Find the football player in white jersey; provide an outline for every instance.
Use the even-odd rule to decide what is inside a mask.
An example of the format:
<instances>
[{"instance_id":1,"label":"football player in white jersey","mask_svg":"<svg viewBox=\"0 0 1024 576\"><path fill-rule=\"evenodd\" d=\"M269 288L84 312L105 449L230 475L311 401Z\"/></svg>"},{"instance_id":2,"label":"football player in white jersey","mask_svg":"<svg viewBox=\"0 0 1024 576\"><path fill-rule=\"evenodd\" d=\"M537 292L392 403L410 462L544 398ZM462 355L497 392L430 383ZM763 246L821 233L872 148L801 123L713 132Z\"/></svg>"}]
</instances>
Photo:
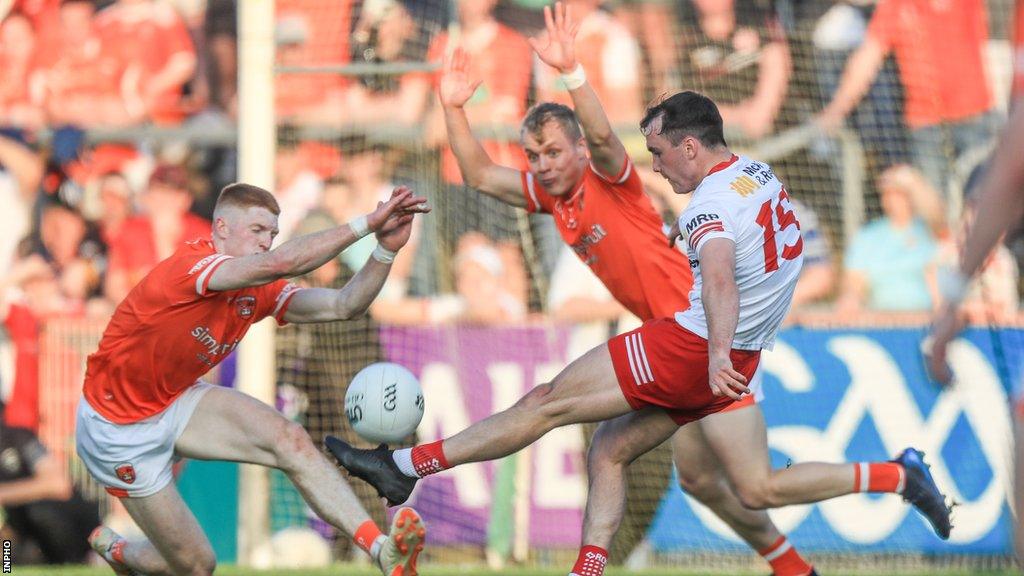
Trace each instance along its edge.
<instances>
[{"instance_id":1,"label":"football player in white jersey","mask_svg":"<svg viewBox=\"0 0 1024 576\"><path fill-rule=\"evenodd\" d=\"M673 229L674 236L684 235L696 284L690 294L691 307L674 318L654 319L593 349L564 369L552 382L539 385L510 407L449 438L403 450L360 450L339 442L328 446L344 468L373 485L392 505L406 501L418 479L462 464L504 457L530 444L554 428L578 422L608 421L595 434L588 460L589 484L581 548L571 575L602 576L608 548L622 518L625 501L625 468L639 456L660 444L687 423L702 420L701 431L717 456L724 481L731 482L745 507L760 509L815 502L856 492L898 492L923 513L939 536L947 539L951 528L946 504L916 449L907 449L895 461L833 464L804 462L783 470L771 470L763 417L746 418L743 411L721 412L750 392L747 384L757 369L761 349L770 348L790 302L801 263L802 244L798 219L791 209L786 192L767 165L732 155L724 140L721 116L712 100L692 92L680 92L648 110L641 125L654 158L654 169L666 178L677 193L695 192L691 203ZM785 543L769 555L784 555L791 549Z\"/></svg>"}]
</instances>

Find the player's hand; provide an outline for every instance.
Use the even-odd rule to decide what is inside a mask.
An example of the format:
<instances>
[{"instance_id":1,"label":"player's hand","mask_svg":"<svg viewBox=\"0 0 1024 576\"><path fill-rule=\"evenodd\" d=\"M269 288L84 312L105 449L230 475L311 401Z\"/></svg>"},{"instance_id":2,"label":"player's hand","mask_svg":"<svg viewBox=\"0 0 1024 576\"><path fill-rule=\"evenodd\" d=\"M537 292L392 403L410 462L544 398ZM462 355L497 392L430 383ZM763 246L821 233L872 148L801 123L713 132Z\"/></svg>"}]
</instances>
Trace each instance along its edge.
<instances>
[{"instance_id":1,"label":"player's hand","mask_svg":"<svg viewBox=\"0 0 1024 576\"><path fill-rule=\"evenodd\" d=\"M714 396L727 396L735 400L740 400L743 394L749 394L751 390L746 386L747 382L746 377L734 369L731 359L727 356L719 358L712 357L709 363L709 384Z\"/></svg>"},{"instance_id":2,"label":"player's hand","mask_svg":"<svg viewBox=\"0 0 1024 576\"><path fill-rule=\"evenodd\" d=\"M936 382L945 387L953 381L953 374L947 359L947 352L949 343L963 327L962 321L957 312L956 308L945 304L934 318L931 332L925 342L926 349L925 354L926 364L930 377Z\"/></svg>"},{"instance_id":3,"label":"player's hand","mask_svg":"<svg viewBox=\"0 0 1024 576\"><path fill-rule=\"evenodd\" d=\"M670 248L674 247L677 241L681 237L681 233L678 218L669 230L668 233L668 243Z\"/></svg>"},{"instance_id":4,"label":"player's hand","mask_svg":"<svg viewBox=\"0 0 1024 576\"><path fill-rule=\"evenodd\" d=\"M577 62L574 51L574 42L581 24L572 20L570 7L562 2L556 2L553 9L549 6L545 6L544 11L546 30L540 37L527 39L542 61L563 73L570 73L576 68Z\"/></svg>"},{"instance_id":5,"label":"player's hand","mask_svg":"<svg viewBox=\"0 0 1024 576\"><path fill-rule=\"evenodd\" d=\"M443 106L448 107L461 108L472 96L483 80L471 81L469 74L469 57L462 48L457 48L450 54L444 58L443 71L438 90L440 99Z\"/></svg>"},{"instance_id":6,"label":"player's hand","mask_svg":"<svg viewBox=\"0 0 1024 576\"><path fill-rule=\"evenodd\" d=\"M430 211L426 198L416 196L408 186L398 186L393 191L390 199L385 202L379 202L377 208L367 216L367 224L370 230L376 232L382 230L390 219L405 216L411 216L417 213L425 213Z\"/></svg>"}]
</instances>

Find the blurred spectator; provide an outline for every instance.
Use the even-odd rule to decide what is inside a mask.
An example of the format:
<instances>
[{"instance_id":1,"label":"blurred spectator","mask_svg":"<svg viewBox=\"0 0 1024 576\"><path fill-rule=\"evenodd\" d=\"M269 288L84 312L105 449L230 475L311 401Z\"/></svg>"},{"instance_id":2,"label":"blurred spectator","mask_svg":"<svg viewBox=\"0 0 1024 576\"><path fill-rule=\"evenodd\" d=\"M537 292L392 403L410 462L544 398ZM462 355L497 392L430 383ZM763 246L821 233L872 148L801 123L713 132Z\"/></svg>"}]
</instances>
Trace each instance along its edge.
<instances>
[{"instance_id":1,"label":"blurred spectator","mask_svg":"<svg viewBox=\"0 0 1024 576\"><path fill-rule=\"evenodd\" d=\"M884 216L867 224L854 238L845 255L845 272L841 291L837 304L837 314L844 319L851 319L865 307L877 311L906 312L928 312L935 304L929 289L930 277L934 275L939 238L945 234L944 210L938 193L918 170L906 165L899 165L887 169L877 178Z\"/></svg>"},{"instance_id":2,"label":"blurred spectator","mask_svg":"<svg viewBox=\"0 0 1024 576\"><path fill-rule=\"evenodd\" d=\"M654 95L673 92L678 85L677 76L674 66L675 57L672 39L672 23L675 17L673 11L674 3L669 0L611 0L607 5L615 17L625 25L633 38L639 39L646 57L645 61L649 64L649 73L643 74L646 85L641 87L643 94ZM647 102L652 96L646 96L641 99Z\"/></svg>"},{"instance_id":3,"label":"blurred spectator","mask_svg":"<svg viewBox=\"0 0 1024 576\"><path fill-rule=\"evenodd\" d=\"M90 299L100 296L106 267L106 247L78 211L55 196L43 203L38 231L24 243L24 255L16 261L4 280L5 287L18 289L27 305L36 317L43 318L53 315L73 315L85 313Z\"/></svg>"},{"instance_id":4,"label":"blurred spectator","mask_svg":"<svg viewBox=\"0 0 1024 576\"><path fill-rule=\"evenodd\" d=\"M236 2L232 0L207 0L205 15L204 32L206 56L208 60L206 81L209 101L213 106L235 117L237 113L237 81L238 65L236 20L237 16Z\"/></svg>"},{"instance_id":5,"label":"blurred spectator","mask_svg":"<svg viewBox=\"0 0 1024 576\"><path fill-rule=\"evenodd\" d=\"M85 563L91 550L86 538L100 523L97 504L86 501L77 489L72 487L67 471L47 450L31 430L11 427L0 421L0 494L6 525L14 531L12 555L18 562L56 564Z\"/></svg>"},{"instance_id":6,"label":"blurred spectator","mask_svg":"<svg viewBox=\"0 0 1024 576\"><path fill-rule=\"evenodd\" d=\"M133 214L132 199L133 195L131 187L124 175L119 172L109 172L100 176L98 183L98 191L100 203L102 207L99 222L100 233L103 240L109 247L119 244L121 236L129 219Z\"/></svg>"},{"instance_id":7,"label":"blurred spectator","mask_svg":"<svg viewBox=\"0 0 1024 576\"><path fill-rule=\"evenodd\" d=\"M786 93L791 71L790 53L783 30L772 10L752 0L688 0L685 4L677 36L681 87L704 93L718 104L726 129L739 129L747 138L756 139L772 132Z\"/></svg>"},{"instance_id":8,"label":"blurred spectator","mask_svg":"<svg viewBox=\"0 0 1024 576\"><path fill-rule=\"evenodd\" d=\"M279 131L279 144L275 161L275 195L282 211L278 221L279 232L277 242L285 241L292 237L295 227L308 213L319 205L322 197L323 181L320 175L314 168L312 160L309 155L305 153L297 133L291 133L286 129Z\"/></svg>"},{"instance_id":9,"label":"blurred spectator","mask_svg":"<svg viewBox=\"0 0 1024 576\"><path fill-rule=\"evenodd\" d=\"M40 68L32 85L38 84L44 102L49 125L73 125L82 127L103 126L118 126L136 123L143 118L140 110L131 110L127 107L121 91L125 64L114 47L104 43L94 25L95 8L90 0L65 0L60 7L57 43L40 57ZM111 41L121 41L113 37Z\"/></svg>"},{"instance_id":10,"label":"blurred spectator","mask_svg":"<svg viewBox=\"0 0 1024 576\"><path fill-rule=\"evenodd\" d=\"M821 114L820 121L826 127L838 126L869 88L889 52L895 53L905 94L904 116L911 131L911 146L916 165L936 188L947 195L952 166L960 155L973 148L986 145L994 135L997 120L993 110L994 102L986 73L985 52L989 38L986 7L982 0L950 0L942 2L919 2L912 0L880 0L868 27L866 39L848 61L839 85L831 101Z\"/></svg>"},{"instance_id":11,"label":"blurred spectator","mask_svg":"<svg viewBox=\"0 0 1024 576\"><path fill-rule=\"evenodd\" d=\"M892 165L911 161L907 140L909 136L902 114L903 93L895 60L887 57L881 65L870 88L850 114L851 125L856 131L873 166L884 168ZM806 19L813 28L812 39L814 60L820 92L814 100L824 99L818 106L823 106L836 91L842 75L844 65L852 53L864 42L870 7L838 2L834 3L805 3L803 10ZM838 150L826 150L830 160L837 164Z\"/></svg>"},{"instance_id":12,"label":"blurred spectator","mask_svg":"<svg viewBox=\"0 0 1024 576\"><path fill-rule=\"evenodd\" d=\"M641 56L637 40L625 26L600 7L602 0L569 0L568 5L580 27L575 40L575 48L578 61L588 73L588 81L597 94L613 125L635 124L641 117ZM535 63L539 101L553 101L572 106L572 101L556 70L540 63Z\"/></svg>"},{"instance_id":13,"label":"blurred spectator","mask_svg":"<svg viewBox=\"0 0 1024 576\"><path fill-rule=\"evenodd\" d=\"M36 54L37 37L31 21L25 14L16 11L0 21L0 127L14 127L34 130L39 128L45 123L44 114L38 98L32 99L30 81L37 65Z\"/></svg>"},{"instance_id":14,"label":"blurred spectator","mask_svg":"<svg viewBox=\"0 0 1024 576\"><path fill-rule=\"evenodd\" d=\"M799 222L801 235L803 242L803 264L793 297L791 308L795 309L820 300L830 295L834 287L837 273L828 239L821 227L818 215L812 208L791 197L790 200Z\"/></svg>"},{"instance_id":15,"label":"blurred spectator","mask_svg":"<svg viewBox=\"0 0 1024 576\"><path fill-rule=\"evenodd\" d=\"M19 140L0 133L0 205L5 206L4 225L0 231L0 275L5 274L12 264L18 244L30 230L30 213L43 175L43 160Z\"/></svg>"},{"instance_id":16,"label":"blurred spectator","mask_svg":"<svg viewBox=\"0 0 1024 576\"><path fill-rule=\"evenodd\" d=\"M128 219L124 224L115 244L110 247L110 266L105 289L107 297L113 303L120 302L131 288L159 262L168 257L184 242L210 237L211 231L210 222L189 212L193 199L189 188L188 173L183 167L171 165L160 165L154 171L140 199L143 214Z\"/></svg>"},{"instance_id":17,"label":"blurred spectator","mask_svg":"<svg viewBox=\"0 0 1024 576\"><path fill-rule=\"evenodd\" d=\"M350 35L352 28L352 0L275 0L277 59L278 66L341 66L350 63ZM303 72L275 74L275 107L278 118L285 122L296 123L318 122L321 117L329 118L336 115L336 109L343 101L344 88L351 82L347 77L337 74L322 74Z\"/></svg>"},{"instance_id":18,"label":"blurred spectator","mask_svg":"<svg viewBox=\"0 0 1024 576\"><path fill-rule=\"evenodd\" d=\"M464 109L472 126L485 130L489 128L517 126L526 111L532 72L533 52L524 36L496 20L493 13L497 0L457 0L458 36L454 38L444 31L435 38L428 53L429 62L440 63L445 55L457 45L473 56L469 64L469 77L482 82ZM439 219L449 218L446 230L452 236L446 240L454 243L461 234L470 230L481 231L492 239L509 239L519 236L514 230L515 214L513 209L493 198L477 194L464 186L457 162L448 145L441 106L435 106L427 124L428 145L442 147L441 164L442 179L446 186L445 192L439 195ZM526 170L525 156L514 138L484 139L481 143L493 161L499 164Z\"/></svg>"},{"instance_id":19,"label":"blurred spectator","mask_svg":"<svg viewBox=\"0 0 1024 576\"><path fill-rule=\"evenodd\" d=\"M369 0L363 4L359 20L353 34L356 61L372 64L383 64L397 62L422 62L426 60L426 51L431 33L438 24L420 14L423 5L413 0ZM351 83L346 89L343 103L330 120L343 123L364 124L386 122L393 124L411 125L423 119L430 96L429 75L421 73L406 73L401 75L385 74L360 76L359 81Z\"/></svg>"},{"instance_id":20,"label":"blurred spectator","mask_svg":"<svg viewBox=\"0 0 1024 576\"><path fill-rule=\"evenodd\" d=\"M143 118L162 124L178 122L183 119L185 111L182 107L182 89L192 78L196 69L196 53L184 22L173 6L163 0L120 0L98 13L95 22L105 47L114 51L125 67L125 74L122 80L126 106L132 118Z\"/></svg>"}]
</instances>

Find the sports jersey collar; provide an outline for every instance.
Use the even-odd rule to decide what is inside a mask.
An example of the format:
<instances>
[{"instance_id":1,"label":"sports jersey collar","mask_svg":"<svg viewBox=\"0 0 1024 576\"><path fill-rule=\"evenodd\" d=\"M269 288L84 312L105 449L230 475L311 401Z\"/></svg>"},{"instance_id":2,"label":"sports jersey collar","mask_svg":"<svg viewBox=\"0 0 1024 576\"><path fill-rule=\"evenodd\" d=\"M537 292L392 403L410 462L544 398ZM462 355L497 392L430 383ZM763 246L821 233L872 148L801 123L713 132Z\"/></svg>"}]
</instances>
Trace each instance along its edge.
<instances>
[{"instance_id":1,"label":"sports jersey collar","mask_svg":"<svg viewBox=\"0 0 1024 576\"><path fill-rule=\"evenodd\" d=\"M723 170L727 168L739 160L739 156L732 154L730 159L726 161L721 162L712 167L708 173L705 177L709 176L715 173Z\"/></svg>"}]
</instances>

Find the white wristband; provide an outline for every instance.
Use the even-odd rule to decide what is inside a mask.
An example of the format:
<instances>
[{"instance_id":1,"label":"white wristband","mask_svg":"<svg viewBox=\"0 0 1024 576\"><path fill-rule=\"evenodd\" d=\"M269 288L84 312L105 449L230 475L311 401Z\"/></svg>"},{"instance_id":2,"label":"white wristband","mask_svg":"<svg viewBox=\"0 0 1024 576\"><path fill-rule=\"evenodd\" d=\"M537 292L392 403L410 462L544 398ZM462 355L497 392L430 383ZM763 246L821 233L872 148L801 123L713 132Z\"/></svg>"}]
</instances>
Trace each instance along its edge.
<instances>
[{"instance_id":1,"label":"white wristband","mask_svg":"<svg viewBox=\"0 0 1024 576\"><path fill-rule=\"evenodd\" d=\"M937 273L937 280L939 292L944 302L955 306L961 303L967 294L969 287L969 280L959 268L940 268Z\"/></svg>"},{"instance_id":2,"label":"white wristband","mask_svg":"<svg viewBox=\"0 0 1024 576\"><path fill-rule=\"evenodd\" d=\"M586 83L587 79L583 66L579 64L570 72L561 74L560 78L568 90L574 90Z\"/></svg>"},{"instance_id":3,"label":"white wristband","mask_svg":"<svg viewBox=\"0 0 1024 576\"><path fill-rule=\"evenodd\" d=\"M390 264L394 262L397 252L394 252L387 249L378 244L370 256L381 263Z\"/></svg>"},{"instance_id":4,"label":"white wristband","mask_svg":"<svg viewBox=\"0 0 1024 576\"><path fill-rule=\"evenodd\" d=\"M351 230L355 233L358 238L362 238L369 234L370 230L368 226L367 216L363 215L350 221L348 224Z\"/></svg>"}]
</instances>

